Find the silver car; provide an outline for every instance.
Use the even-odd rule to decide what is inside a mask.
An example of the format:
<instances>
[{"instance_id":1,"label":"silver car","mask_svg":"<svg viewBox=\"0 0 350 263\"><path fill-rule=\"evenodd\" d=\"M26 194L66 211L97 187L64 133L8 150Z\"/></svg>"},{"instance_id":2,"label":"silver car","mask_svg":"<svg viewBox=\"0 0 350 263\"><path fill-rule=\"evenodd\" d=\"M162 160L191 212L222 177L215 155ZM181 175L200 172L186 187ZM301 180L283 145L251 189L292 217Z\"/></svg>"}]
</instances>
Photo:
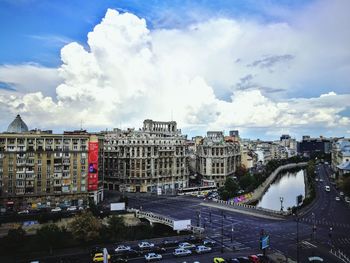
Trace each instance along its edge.
<instances>
[{"instance_id":1,"label":"silver car","mask_svg":"<svg viewBox=\"0 0 350 263\"><path fill-rule=\"evenodd\" d=\"M193 253L190 250L181 248L177 248L179 249L175 249L175 252L174 250L173 255L178 257L183 256L191 255Z\"/></svg>"},{"instance_id":2,"label":"silver car","mask_svg":"<svg viewBox=\"0 0 350 263\"><path fill-rule=\"evenodd\" d=\"M154 253L147 253L149 254L145 255L145 260L148 261L158 261L162 259L162 255Z\"/></svg>"}]
</instances>

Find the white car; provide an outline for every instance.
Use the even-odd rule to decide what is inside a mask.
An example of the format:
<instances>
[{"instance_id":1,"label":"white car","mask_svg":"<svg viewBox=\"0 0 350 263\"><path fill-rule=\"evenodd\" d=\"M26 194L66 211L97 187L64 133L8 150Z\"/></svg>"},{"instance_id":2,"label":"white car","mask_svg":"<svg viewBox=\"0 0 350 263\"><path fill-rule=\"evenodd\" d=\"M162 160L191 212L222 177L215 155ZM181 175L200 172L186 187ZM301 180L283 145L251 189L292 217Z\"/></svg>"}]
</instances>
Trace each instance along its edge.
<instances>
[{"instance_id":1,"label":"white car","mask_svg":"<svg viewBox=\"0 0 350 263\"><path fill-rule=\"evenodd\" d=\"M336 201L340 201L340 197L336 196L335 199Z\"/></svg>"},{"instance_id":2,"label":"white car","mask_svg":"<svg viewBox=\"0 0 350 263\"><path fill-rule=\"evenodd\" d=\"M177 248L179 249L175 249L175 252L174 250L173 255L178 257L181 256L185 256L190 255L193 253L189 250L187 249Z\"/></svg>"},{"instance_id":3,"label":"white car","mask_svg":"<svg viewBox=\"0 0 350 263\"><path fill-rule=\"evenodd\" d=\"M184 243L180 243L178 246L179 248L184 249L191 249L196 247L195 245L187 242L182 242Z\"/></svg>"},{"instance_id":4,"label":"white car","mask_svg":"<svg viewBox=\"0 0 350 263\"><path fill-rule=\"evenodd\" d=\"M340 196L344 196L344 193L342 192L339 193Z\"/></svg>"},{"instance_id":5,"label":"white car","mask_svg":"<svg viewBox=\"0 0 350 263\"><path fill-rule=\"evenodd\" d=\"M54 207L56 208L51 209L51 212L60 212L63 210L59 207Z\"/></svg>"},{"instance_id":6,"label":"white car","mask_svg":"<svg viewBox=\"0 0 350 263\"><path fill-rule=\"evenodd\" d=\"M67 208L67 211L76 211L77 209L77 207L75 206L71 206Z\"/></svg>"},{"instance_id":7,"label":"white car","mask_svg":"<svg viewBox=\"0 0 350 263\"><path fill-rule=\"evenodd\" d=\"M131 247L130 246L120 245L116 248L115 247L115 252L121 252L130 251L131 249Z\"/></svg>"},{"instance_id":8,"label":"white car","mask_svg":"<svg viewBox=\"0 0 350 263\"><path fill-rule=\"evenodd\" d=\"M318 180L321 182L325 181L321 178Z\"/></svg>"},{"instance_id":9,"label":"white car","mask_svg":"<svg viewBox=\"0 0 350 263\"><path fill-rule=\"evenodd\" d=\"M350 203L350 198L346 196L345 198L345 202Z\"/></svg>"},{"instance_id":10,"label":"white car","mask_svg":"<svg viewBox=\"0 0 350 263\"><path fill-rule=\"evenodd\" d=\"M146 255L145 256L146 261L155 261L160 260L162 259L162 255L154 253L149 253Z\"/></svg>"},{"instance_id":11,"label":"white car","mask_svg":"<svg viewBox=\"0 0 350 263\"><path fill-rule=\"evenodd\" d=\"M197 246L196 250L196 254L197 252L198 254L211 252L212 248L211 247L207 247L202 245L198 246Z\"/></svg>"},{"instance_id":12,"label":"white car","mask_svg":"<svg viewBox=\"0 0 350 263\"><path fill-rule=\"evenodd\" d=\"M154 246L154 244L153 243L145 242L140 242L138 245L138 247L142 249L147 248L153 248Z\"/></svg>"},{"instance_id":13,"label":"white car","mask_svg":"<svg viewBox=\"0 0 350 263\"><path fill-rule=\"evenodd\" d=\"M25 209L26 210L22 210L17 213L19 214L29 214L29 210Z\"/></svg>"}]
</instances>

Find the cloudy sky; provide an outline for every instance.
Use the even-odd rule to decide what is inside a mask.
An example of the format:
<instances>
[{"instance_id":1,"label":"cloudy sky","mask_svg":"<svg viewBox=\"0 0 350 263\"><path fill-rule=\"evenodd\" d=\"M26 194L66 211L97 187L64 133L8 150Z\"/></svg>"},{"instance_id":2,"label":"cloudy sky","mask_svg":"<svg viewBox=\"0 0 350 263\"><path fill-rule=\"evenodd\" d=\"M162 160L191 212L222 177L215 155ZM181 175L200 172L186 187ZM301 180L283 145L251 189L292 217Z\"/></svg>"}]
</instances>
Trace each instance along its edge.
<instances>
[{"instance_id":1,"label":"cloudy sky","mask_svg":"<svg viewBox=\"0 0 350 263\"><path fill-rule=\"evenodd\" d=\"M79 0L0 0L0 130L4 132L17 113L21 115L30 128L51 129L58 132L69 129L78 129L82 126L91 131L110 129L114 127L141 127L143 119L150 118L156 120L176 120L184 132L190 135L202 135L208 130L225 130L238 129L243 137L269 139L276 139L283 133L288 133L299 139L306 134L314 136L350 136L350 0L319 1L293 0L249 0L223 1L199 0L195 1L175 0L121 1Z\"/></svg>"}]
</instances>

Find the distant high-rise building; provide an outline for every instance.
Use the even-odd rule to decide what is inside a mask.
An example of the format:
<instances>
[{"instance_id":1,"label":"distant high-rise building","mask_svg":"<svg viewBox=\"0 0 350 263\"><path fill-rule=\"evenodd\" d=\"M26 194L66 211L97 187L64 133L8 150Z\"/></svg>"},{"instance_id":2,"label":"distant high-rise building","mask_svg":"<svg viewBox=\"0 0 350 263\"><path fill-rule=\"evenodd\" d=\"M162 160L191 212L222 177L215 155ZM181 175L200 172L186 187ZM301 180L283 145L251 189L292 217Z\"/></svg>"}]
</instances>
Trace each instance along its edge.
<instances>
[{"instance_id":1,"label":"distant high-rise building","mask_svg":"<svg viewBox=\"0 0 350 263\"><path fill-rule=\"evenodd\" d=\"M301 142L299 142L297 146L298 150L297 150L299 154L305 155L307 156L311 156L314 154L320 153L324 153L329 154L331 151L331 140L323 137L317 138L312 138L309 136L304 136L301 138L303 138Z\"/></svg>"},{"instance_id":2,"label":"distant high-rise building","mask_svg":"<svg viewBox=\"0 0 350 263\"><path fill-rule=\"evenodd\" d=\"M237 130L232 130L230 131L229 132L229 136L234 137L239 137L239 131Z\"/></svg>"}]
</instances>

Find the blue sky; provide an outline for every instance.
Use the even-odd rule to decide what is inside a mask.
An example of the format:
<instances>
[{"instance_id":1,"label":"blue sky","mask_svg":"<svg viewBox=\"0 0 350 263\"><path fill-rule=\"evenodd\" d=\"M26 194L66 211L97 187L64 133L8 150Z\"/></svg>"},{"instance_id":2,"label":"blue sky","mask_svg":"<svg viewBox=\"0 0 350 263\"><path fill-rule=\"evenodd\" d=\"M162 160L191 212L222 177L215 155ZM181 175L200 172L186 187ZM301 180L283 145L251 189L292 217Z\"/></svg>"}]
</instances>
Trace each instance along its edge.
<instances>
[{"instance_id":1,"label":"blue sky","mask_svg":"<svg viewBox=\"0 0 350 263\"><path fill-rule=\"evenodd\" d=\"M75 0L0 0L0 110L3 114L0 120L0 130L4 130L9 123L19 112L32 128L60 130L79 128L82 121L87 129L96 130L117 127L140 127L144 118L167 120L172 114L186 133L192 135L203 134L209 129L224 130L239 129L245 137L268 139L278 138L280 134L287 133L300 138L303 134L333 136L350 136L350 75L350 38L348 10L350 6L347 0L270 0L258 1L250 0L202 1L168 0L127 1ZM75 116L67 120L66 115Z\"/></svg>"},{"instance_id":2,"label":"blue sky","mask_svg":"<svg viewBox=\"0 0 350 263\"><path fill-rule=\"evenodd\" d=\"M200 1L178 0L162 0L132 1L122 0L118 1L98 0L18 0L0 0L0 11L1 37L0 64L7 64L32 62L47 66L57 66L61 63L59 53L64 44L74 41L84 44L86 40L86 32L91 31L104 15L108 7L122 11L132 12L140 17L145 18L150 28L172 28L183 27L191 23L202 21L214 17L232 17L243 19L250 17L264 21L279 20L280 18L275 14L267 12L270 6L286 8L290 10L297 9L312 2L304 0L272 1L258 1L236 0L216 1L204 0Z\"/></svg>"}]
</instances>

